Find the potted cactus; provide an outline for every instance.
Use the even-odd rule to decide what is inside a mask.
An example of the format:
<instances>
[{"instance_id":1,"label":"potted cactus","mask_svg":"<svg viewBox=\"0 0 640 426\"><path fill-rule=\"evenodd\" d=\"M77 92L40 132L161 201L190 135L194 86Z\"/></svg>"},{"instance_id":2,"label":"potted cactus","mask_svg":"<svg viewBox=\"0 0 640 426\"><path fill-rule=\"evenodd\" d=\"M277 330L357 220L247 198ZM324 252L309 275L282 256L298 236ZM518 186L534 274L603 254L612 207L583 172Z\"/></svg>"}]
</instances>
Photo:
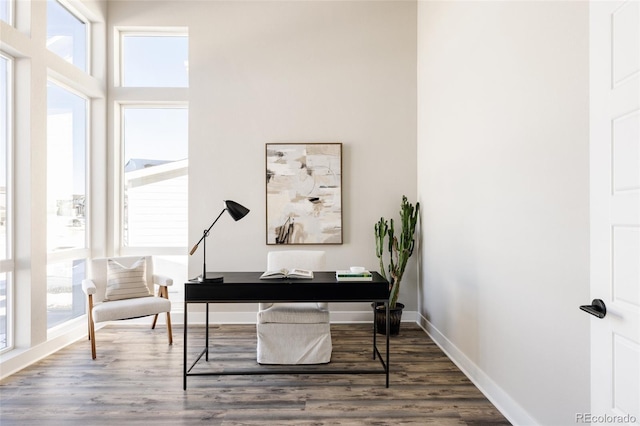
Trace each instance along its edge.
<instances>
[{"instance_id":1,"label":"potted cactus","mask_svg":"<svg viewBox=\"0 0 640 426\"><path fill-rule=\"evenodd\" d=\"M413 205L408 200L403 194L400 211L401 227L397 236L393 217L388 222L383 216L374 226L376 245L376 255L379 259L380 273L390 284L390 297L389 301L390 307L391 335L399 334L399 330L402 312L404 305L397 302L401 283L408 260L413 253L415 246L415 231L419 215L420 204ZM376 307L376 318L378 331L384 333L386 329L385 312L382 307ZM385 268L385 257L387 261L387 265Z\"/></svg>"}]
</instances>

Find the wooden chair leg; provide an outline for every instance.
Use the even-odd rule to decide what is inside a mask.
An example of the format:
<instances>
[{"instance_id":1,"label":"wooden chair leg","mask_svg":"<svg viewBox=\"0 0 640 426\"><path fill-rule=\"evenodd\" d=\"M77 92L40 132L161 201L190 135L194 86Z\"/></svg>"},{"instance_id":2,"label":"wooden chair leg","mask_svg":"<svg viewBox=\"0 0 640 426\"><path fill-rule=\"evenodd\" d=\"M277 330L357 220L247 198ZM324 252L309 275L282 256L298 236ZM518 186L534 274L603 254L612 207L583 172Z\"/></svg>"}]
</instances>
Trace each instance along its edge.
<instances>
[{"instance_id":1,"label":"wooden chair leg","mask_svg":"<svg viewBox=\"0 0 640 426\"><path fill-rule=\"evenodd\" d=\"M168 335L168 339L169 345L172 345L173 341L172 334L171 319L170 312L167 312L166 315L167 329Z\"/></svg>"},{"instance_id":2,"label":"wooden chair leg","mask_svg":"<svg viewBox=\"0 0 640 426\"><path fill-rule=\"evenodd\" d=\"M151 327L151 329L155 329L156 323L157 323L158 315L159 314L155 314L154 317Z\"/></svg>"},{"instance_id":3,"label":"wooden chair leg","mask_svg":"<svg viewBox=\"0 0 640 426\"><path fill-rule=\"evenodd\" d=\"M96 359L96 352L95 333L95 329L92 312L93 306L93 299L92 295L88 295L89 303L88 309L89 307L88 318L88 327L89 339L91 343L92 359Z\"/></svg>"}]
</instances>

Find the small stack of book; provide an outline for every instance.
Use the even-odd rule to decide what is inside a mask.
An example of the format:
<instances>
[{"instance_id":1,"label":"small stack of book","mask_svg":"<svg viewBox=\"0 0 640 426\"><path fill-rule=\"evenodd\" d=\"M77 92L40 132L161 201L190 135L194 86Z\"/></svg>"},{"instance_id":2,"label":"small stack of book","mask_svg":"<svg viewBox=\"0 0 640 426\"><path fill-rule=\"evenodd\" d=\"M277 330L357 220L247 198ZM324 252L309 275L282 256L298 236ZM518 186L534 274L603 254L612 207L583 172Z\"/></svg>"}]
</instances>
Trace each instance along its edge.
<instances>
[{"instance_id":1,"label":"small stack of book","mask_svg":"<svg viewBox=\"0 0 640 426\"><path fill-rule=\"evenodd\" d=\"M336 281L372 281L372 275L370 271L353 272L350 270L336 270Z\"/></svg>"}]
</instances>

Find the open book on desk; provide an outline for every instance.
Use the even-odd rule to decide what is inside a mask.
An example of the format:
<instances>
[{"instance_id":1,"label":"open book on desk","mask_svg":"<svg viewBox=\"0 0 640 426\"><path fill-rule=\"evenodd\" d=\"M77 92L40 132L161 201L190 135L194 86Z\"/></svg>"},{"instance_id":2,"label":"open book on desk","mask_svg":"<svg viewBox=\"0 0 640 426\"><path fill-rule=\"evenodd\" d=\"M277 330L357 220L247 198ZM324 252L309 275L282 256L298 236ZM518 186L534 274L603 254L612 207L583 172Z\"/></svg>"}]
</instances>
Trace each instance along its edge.
<instances>
[{"instance_id":1,"label":"open book on desk","mask_svg":"<svg viewBox=\"0 0 640 426\"><path fill-rule=\"evenodd\" d=\"M285 269L278 270L272 271L267 271L263 273L260 277L260 279L277 279L281 278L302 279L312 279L314 276L313 271L301 269L293 269L289 270Z\"/></svg>"}]
</instances>

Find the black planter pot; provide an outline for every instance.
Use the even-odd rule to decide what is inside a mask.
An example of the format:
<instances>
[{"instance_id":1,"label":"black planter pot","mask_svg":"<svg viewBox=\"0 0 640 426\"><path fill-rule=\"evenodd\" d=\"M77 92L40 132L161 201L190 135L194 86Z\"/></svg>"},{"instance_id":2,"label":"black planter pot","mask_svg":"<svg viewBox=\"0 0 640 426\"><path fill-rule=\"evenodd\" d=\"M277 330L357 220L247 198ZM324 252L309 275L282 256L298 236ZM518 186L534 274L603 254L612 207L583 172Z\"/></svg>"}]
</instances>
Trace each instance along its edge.
<instances>
[{"instance_id":1,"label":"black planter pot","mask_svg":"<svg viewBox=\"0 0 640 426\"><path fill-rule=\"evenodd\" d=\"M398 335L400 330L401 319L404 306L402 303L396 303L396 307L389 310L390 320L390 336ZM381 304L377 304L375 307L375 313L376 329L379 334L386 335L386 315L385 306Z\"/></svg>"}]
</instances>

